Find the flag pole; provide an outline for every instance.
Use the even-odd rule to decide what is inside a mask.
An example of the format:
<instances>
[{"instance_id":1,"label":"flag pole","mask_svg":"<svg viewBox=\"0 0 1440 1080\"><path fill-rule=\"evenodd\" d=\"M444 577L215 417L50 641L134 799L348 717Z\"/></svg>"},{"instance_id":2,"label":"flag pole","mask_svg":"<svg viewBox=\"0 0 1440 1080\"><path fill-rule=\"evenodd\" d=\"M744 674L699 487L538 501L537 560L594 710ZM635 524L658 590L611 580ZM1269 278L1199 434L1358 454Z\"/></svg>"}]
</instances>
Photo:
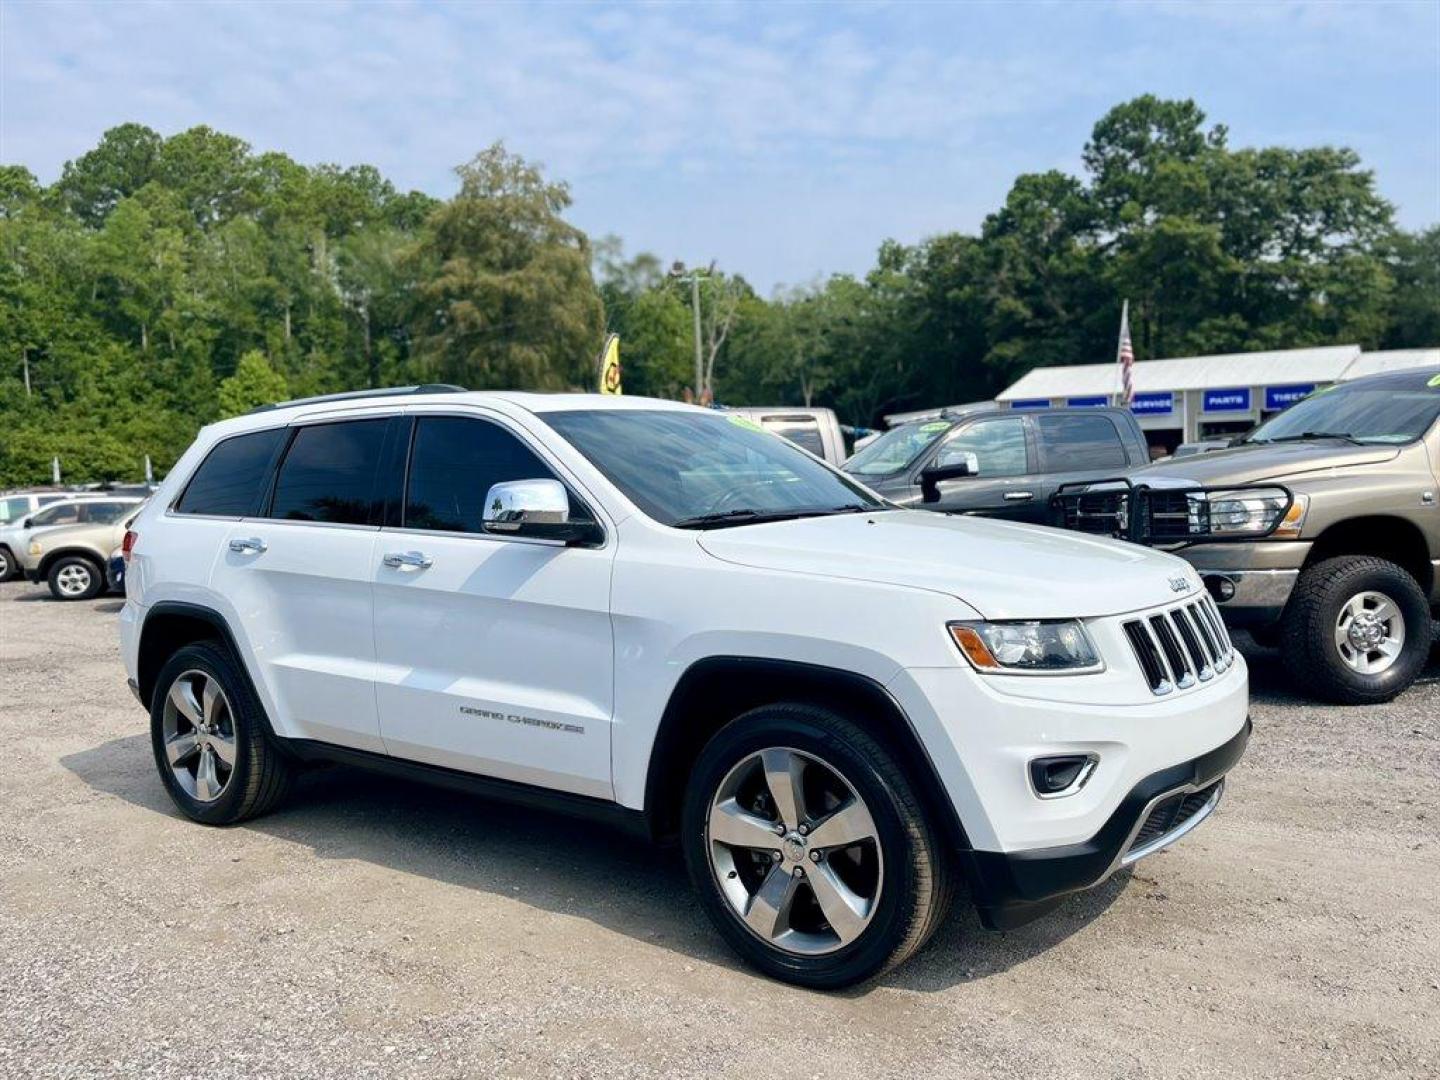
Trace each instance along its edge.
<instances>
[{"instance_id":1,"label":"flag pole","mask_svg":"<svg viewBox=\"0 0 1440 1080\"><path fill-rule=\"evenodd\" d=\"M1113 395L1114 405L1127 407L1133 403L1133 379L1131 373L1134 361L1133 347L1131 342L1128 321L1128 298L1122 301L1122 315L1117 343L1116 364L1116 391Z\"/></svg>"}]
</instances>

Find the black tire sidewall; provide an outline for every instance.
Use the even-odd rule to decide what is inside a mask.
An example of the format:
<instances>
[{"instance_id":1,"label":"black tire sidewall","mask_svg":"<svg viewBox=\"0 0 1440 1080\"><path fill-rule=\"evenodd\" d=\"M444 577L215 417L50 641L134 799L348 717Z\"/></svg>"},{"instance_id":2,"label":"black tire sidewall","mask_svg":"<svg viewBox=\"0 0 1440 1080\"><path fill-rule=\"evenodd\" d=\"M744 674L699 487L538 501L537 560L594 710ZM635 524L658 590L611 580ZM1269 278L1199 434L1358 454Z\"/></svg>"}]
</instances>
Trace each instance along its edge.
<instances>
[{"instance_id":1,"label":"black tire sidewall","mask_svg":"<svg viewBox=\"0 0 1440 1080\"><path fill-rule=\"evenodd\" d=\"M15 557L5 545L0 545L0 582L7 581L15 575L16 567Z\"/></svg>"},{"instance_id":2,"label":"black tire sidewall","mask_svg":"<svg viewBox=\"0 0 1440 1080\"><path fill-rule=\"evenodd\" d=\"M906 826L901 801L869 760L855 750L827 722L834 714L809 706L784 705L759 708L736 719L714 736L698 758L685 794L682 818L682 844L691 879L705 910L730 945L744 958L771 976L817 989L832 989L850 985L882 970L905 939L916 902L917 883L913 871L913 840ZM857 940L833 953L815 957L792 956L760 940L736 915L714 879L706 849L706 819L715 790L732 767L755 751L782 746L811 753L839 771L863 799L876 825L883 855L881 899L873 920Z\"/></svg>"},{"instance_id":3,"label":"black tire sidewall","mask_svg":"<svg viewBox=\"0 0 1440 1080\"><path fill-rule=\"evenodd\" d=\"M151 732L152 750L157 769L171 799L186 816L203 824L228 825L242 819L247 812L246 797L251 775L259 766L258 755L267 751L262 730L257 730L258 709L245 677L227 650L216 644L200 643L186 646L175 653L157 676L151 708ZM175 678L189 670L200 670L218 681L226 694L235 731L236 761L235 768L221 796L212 802L202 802L189 795L175 778L165 755L163 725L165 702Z\"/></svg>"},{"instance_id":4,"label":"black tire sidewall","mask_svg":"<svg viewBox=\"0 0 1440 1080\"><path fill-rule=\"evenodd\" d=\"M1423 669L1429 655L1431 615L1428 600L1414 578L1399 565L1373 557L1339 558L1322 563L1306 572L1324 576L1314 588L1302 613L1304 624L1282 638L1282 647L1293 671L1299 671L1306 683L1308 673L1318 676L1319 687L1333 700L1349 704L1376 703L1389 700L1410 686ZM1399 657L1386 671L1367 676L1351 669L1340 655L1334 640L1334 630L1343 606L1357 594L1368 591L1383 594L1396 604L1404 618L1406 639Z\"/></svg>"},{"instance_id":5,"label":"black tire sidewall","mask_svg":"<svg viewBox=\"0 0 1440 1080\"><path fill-rule=\"evenodd\" d=\"M105 587L105 575L103 569L90 559L83 556L69 555L57 559L47 572L47 581L51 592L55 599L65 602L89 600L99 595ZM81 565L90 573L90 584L84 593L77 595L65 595L58 585L58 577L63 568L70 565Z\"/></svg>"}]
</instances>

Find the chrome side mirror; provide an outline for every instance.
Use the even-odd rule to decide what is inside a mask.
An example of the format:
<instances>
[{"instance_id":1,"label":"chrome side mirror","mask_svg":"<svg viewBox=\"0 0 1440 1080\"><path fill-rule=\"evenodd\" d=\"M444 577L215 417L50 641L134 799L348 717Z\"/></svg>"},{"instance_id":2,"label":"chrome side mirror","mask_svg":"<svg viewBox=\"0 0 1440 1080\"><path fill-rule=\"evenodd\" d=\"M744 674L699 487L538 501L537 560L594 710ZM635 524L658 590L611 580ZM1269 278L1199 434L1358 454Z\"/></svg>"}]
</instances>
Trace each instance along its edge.
<instances>
[{"instance_id":1,"label":"chrome side mirror","mask_svg":"<svg viewBox=\"0 0 1440 1080\"><path fill-rule=\"evenodd\" d=\"M552 479L529 479L498 483L491 487L486 496L483 514L483 527L486 532L497 535L527 537L560 541L572 544L599 543L604 537L597 523L591 520L575 520L571 518L569 494L562 483Z\"/></svg>"}]
</instances>

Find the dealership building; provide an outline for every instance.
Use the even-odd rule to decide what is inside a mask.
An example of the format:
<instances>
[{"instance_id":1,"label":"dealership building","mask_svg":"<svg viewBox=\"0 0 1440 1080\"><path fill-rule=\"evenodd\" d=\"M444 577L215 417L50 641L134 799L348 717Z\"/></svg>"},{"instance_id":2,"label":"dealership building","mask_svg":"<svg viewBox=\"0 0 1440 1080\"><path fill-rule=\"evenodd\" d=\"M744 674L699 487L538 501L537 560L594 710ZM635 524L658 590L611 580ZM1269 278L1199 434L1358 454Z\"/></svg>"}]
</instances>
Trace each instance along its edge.
<instances>
[{"instance_id":1,"label":"dealership building","mask_svg":"<svg viewBox=\"0 0 1440 1080\"><path fill-rule=\"evenodd\" d=\"M1172 451L1179 443L1240 434L1321 387L1380 372L1440 365L1440 348L1365 352L1357 345L1335 346L1141 361L1133 365L1133 410L1152 447ZM1112 363L1034 368L997 396L996 401L1016 409L1105 406L1118 391L1118 366Z\"/></svg>"}]
</instances>

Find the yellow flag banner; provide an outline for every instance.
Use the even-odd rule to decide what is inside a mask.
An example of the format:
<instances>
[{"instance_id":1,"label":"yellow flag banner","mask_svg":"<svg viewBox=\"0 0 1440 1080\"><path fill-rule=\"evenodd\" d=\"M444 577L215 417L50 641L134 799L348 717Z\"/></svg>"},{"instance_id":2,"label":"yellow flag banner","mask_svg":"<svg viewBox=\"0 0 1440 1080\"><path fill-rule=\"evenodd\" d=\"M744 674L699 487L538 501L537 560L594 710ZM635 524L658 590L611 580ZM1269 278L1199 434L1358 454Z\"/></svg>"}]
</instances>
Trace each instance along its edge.
<instances>
[{"instance_id":1,"label":"yellow flag banner","mask_svg":"<svg viewBox=\"0 0 1440 1080\"><path fill-rule=\"evenodd\" d=\"M619 336L612 333L607 339L602 356L599 391L603 394L612 395L622 395L621 376L621 368L619 354Z\"/></svg>"}]
</instances>

